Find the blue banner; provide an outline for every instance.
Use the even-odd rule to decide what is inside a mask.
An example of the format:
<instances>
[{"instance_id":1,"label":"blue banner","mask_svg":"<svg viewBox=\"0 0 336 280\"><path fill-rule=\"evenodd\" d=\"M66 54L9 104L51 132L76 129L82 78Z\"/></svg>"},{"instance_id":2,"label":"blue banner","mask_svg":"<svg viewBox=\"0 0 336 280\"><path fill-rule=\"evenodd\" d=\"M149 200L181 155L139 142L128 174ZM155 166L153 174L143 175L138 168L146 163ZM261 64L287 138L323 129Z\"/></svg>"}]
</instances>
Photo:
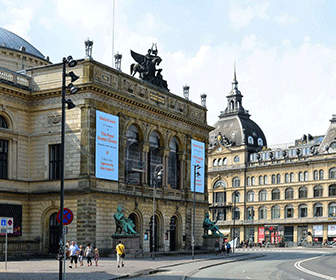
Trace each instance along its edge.
<instances>
[{"instance_id":1,"label":"blue banner","mask_svg":"<svg viewBox=\"0 0 336 280\"><path fill-rule=\"evenodd\" d=\"M96 167L95 169L96 173L96 177L99 178L118 181L118 160L119 138L119 117L96 110Z\"/></svg>"},{"instance_id":2,"label":"blue banner","mask_svg":"<svg viewBox=\"0 0 336 280\"><path fill-rule=\"evenodd\" d=\"M197 141L193 139L191 141L191 171L190 169L191 177L191 191L197 190L195 191L197 192L204 193L204 186L205 164L205 144L202 142ZM194 182L195 165L196 167L196 179Z\"/></svg>"}]
</instances>

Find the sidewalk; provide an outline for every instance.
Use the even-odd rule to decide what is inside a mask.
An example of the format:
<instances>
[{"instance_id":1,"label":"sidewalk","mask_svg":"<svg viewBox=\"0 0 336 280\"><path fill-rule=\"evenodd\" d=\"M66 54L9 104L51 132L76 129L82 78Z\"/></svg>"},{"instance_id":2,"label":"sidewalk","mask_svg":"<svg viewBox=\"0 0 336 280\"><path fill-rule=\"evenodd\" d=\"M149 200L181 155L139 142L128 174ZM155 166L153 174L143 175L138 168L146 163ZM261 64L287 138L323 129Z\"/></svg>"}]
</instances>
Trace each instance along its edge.
<instances>
[{"instance_id":1,"label":"sidewalk","mask_svg":"<svg viewBox=\"0 0 336 280\"><path fill-rule=\"evenodd\" d=\"M217 256L213 254L196 255L194 260L191 260L191 256L160 257L153 260L149 258L141 258L125 260L125 268L117 268L115 258L104 258L99 261L99 266L95 266L87 267L86 263L81 267L69 269L69 261L67 261L66 272L66 280L73 280L77 279L86 280L108 280L125 278L149 274L161 269L177 266L189 263L200 263L200 268L202 265L213 265L212 260L214 263L238 260L242 257L247 258L249 254L238 254L226 256ZM12 261L8 262L8 268L6 273L4 270L5 266L5 262L0 262L0 280L58 280L58 261L52 260L36 259L38 260L22 261Z\"/></svg>"}]
</instances>

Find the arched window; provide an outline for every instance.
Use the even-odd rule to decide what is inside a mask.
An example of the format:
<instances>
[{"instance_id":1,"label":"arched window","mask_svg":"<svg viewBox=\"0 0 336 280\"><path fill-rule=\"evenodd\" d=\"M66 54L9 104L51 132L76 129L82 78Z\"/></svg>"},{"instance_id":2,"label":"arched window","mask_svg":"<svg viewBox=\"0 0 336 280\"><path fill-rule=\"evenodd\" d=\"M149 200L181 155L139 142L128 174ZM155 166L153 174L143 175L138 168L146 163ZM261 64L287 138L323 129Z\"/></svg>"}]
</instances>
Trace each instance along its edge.
<instances>
[{"instance_id":1,"label":"arched window","mask_svg":"<svg viewBox=\"0 0 336 280\"><path fill-rule=\"evenodd\" d=\"M314 217L322 217L323 215L323 205L321 203L317 203L315 204L314 205L314 212L313 210Z\"/></svg>"},{"instance_id":2,"label":"arched window","mask_svg":"<svg viewBox=\"0 0 336 280\"><path fill-rule=\"evenodd\" d=\"M254 186L255 184L255 177L253 175L251 178L251 185Z\"/></svg>"},{"instance_id":3,"label":"arched window","mask_svg":"<svg viewBox=\"0 0 336 280\"><path fill-rule=\"evenodd\" d=\"M290 182L294 182L294 174L292 171L290 174Z\"/></svg>"},{"instance_id":4,"label":"arched window","mask_svg":"<svg viewBox=\"0 0 336 280\"><path fill-rule=\"evenodd\" d=\"M319 185L315 186L313 190L314 194L314 198L317 197L322 197L323 195L323 187Z\"/></svg>"},{"instance_id":5,"label":"arched window","mask_svg":"<svg viewBox=\"0 0 336 280\"><path fill-rule=\"evenodd\" d=\"M285 175L285 183L289 183L289 175L287 172Z\"/></svg>"},{"instance_id":6,"label":"arched window","mask_svg":"<svg viewBox=\"0 0 336 280\"><path fill-rule=\"evenodd\" d=\"M261 190L259 193L259 201L266 201L267 199L267 191L265 190Z\"/></svg>"},{"instance_id":7,"label":"arched window","mask_svg":"<svg viewBox=\"0 0 336 280\"><path fill-rule=\"evenodd\" d=\"M233 213L232 218L234 220L239 220L240 218L240 209L237 207L233 209Z\"/></svg>"},{"instance_id":8,"label":"arched window","mask_svg":"<svg viewBox=\"0 0 336 280\"><path fill-rule=\"evenodd\" d=\"M218 164L216 165L221 166L222 164L222 159L220 157L218 160Z\"/></svg>"},{"instance_id":9,"label":"arched window","mask_svg":"<svg viewBox=\"0 0 336 280\"><path fill-rule=\"evenodd\" d=\"M323 180L324 178L324 171L323 170L319 170L319 180Z\"/></svg>"},{"instance_id":10,"label":"arched window","mask_svg":"<svg viewBox=\"0 0 336 280\"><path fill-rule=\"evenodd\" d=\"M155 185L155 169L158 164L162 164L162 153L160 145L160 138L159 134L155 131L153 131L150 136L149 139L149 143L148 164L148 178L149 186L154 187ZM162 179L161 177L161 181L157 182L157 187L161 187L162 185Z\"/></svg>"},{"instance_id":11,"label":"arched window","mask_svg":"<svg viewBox=\"0 0 336 280\"><path fill-rule=\"evenodd\" d=\"M299 188L299 198L307 198L307 188L303 186Z\"/></svg>"},{"instance_id":12,"label":"arched window","mask_svg":"<svg viewBox=\"0 0 336 280\"><path fill-rule=\"evenodd\" d=\"M292 188L287 188L285 191L285 197L286 201L288 199L293 199L294 197L294 193Z\"/></svg>"},{"instance_id":13,"label":"arched window","mask_svg":"<svg viewBox=\"0 0 336 280\"><path fill-rule=\"evenodd\" d=\"M249 220L253 220L254 218L254 211L253 207L248 207L247 210L247 219Z\"/></svg>"},{"instance_id":14,"label":"arched window","mask_svg":"<svg viewBox=\"0 0 336 280\"><path fill-rule=\"evenodd\" d=\"M125 156L126 154L125 173L125 179L127 184L132 184L139 185L142 183L141 181L143 169L142 154L142 146L140 140L140 136L138 128L134 125L131 125L128 129L126 133L126 151Z\"/></svg>"},{"instance_id":15,"label":"arched window","mask_svg":"<svg viewBox=\"0 0 336 280\"><path fill-rule=\"evenodd\" d=\"M303 204L299 206L299 218L302 218L307 217L307 212L308 214L307 209L307 205L305 204Z\"/></svg>"},{"instance_id":16,"label":"arched window","mask_svg":"<svg viewBox=\"0 0 336 280\"><path fill-rule=\"evenodd\" d=\"M276 178L275 174L272 174L271 181L272 184L275 184L276 182Z\"/></svg>"},{"instance_id":17,"label":"arched window","mask_svg":"<svg viewBox=\"0 0 336 280\"><path fill-rule=\"evenodd\" d=\"M292 205L287 205L285 208L285 218L293 218L294 216L294 209Z\"/></svg>"},{"instance_id":18,"label":"arched window","mask_svg":"<svg viewBox=\"0 0 336 280\"><path fill-rule=\"evenodd\" d=\"M264 177L264 183L265 185L268 184L268 178L266 174Z\"/></svg>"},{"instance_id":19,"label":"arched window","mask_svg":"<svg viewBox=\"0 0 336 280\"><path fill-rule=\"evenodd\" d=\"M272 191L272 200L279 200L280 198L280 190L279 189L275 189L273 190Z\"/></svg>"},{"instance_id":20,"label":"arched window","mask_svg":"<svg viewBox=\"0 0 336 280\"><path fill-rule=\"evenodd\" d=\"M336 217L336 203L330 203L328 209L328 216L331 217Z\"/></svg>"},{"instance_id":21,"label":"arched window","mask_svg":"<svg viewBox=\"0 0 336 280\"><path fill-rule=\"evenodd\" d=\"M260 207L258 211L260 213L258 213L259 215L258 216L259 220L263 219L267 219L267 211L266 207Z\"/></svg>"},{"instance_id":22,"label":"arched window","mask_svg":"<svg viewBox=\"0 0 336 280\"><path fill-rule=\"evenodd\" d=\"M232 195L232 202L235 203L233 202L238 203L240 200L240 193L236 191L237 192L233 192Z\"/></svg>"},{"instance_id":23,"label":"arched window","mask_svg":"<svg viewBox=\"0 0 336 280\"><path fill-rule=\"evenodd\" d=\"M216 167L217 165L217 159L214 159L213 162L213 166Z\"/></svg>"},{"instance_id":24,"label":"arched window","mask_svg":"<svg viewBox=\"0 0 336 280\"><path fill-rule=\"evenodd\" d=\"M223 158L222 165L224 165L222 166L227 165L227 158Z\"/></svg>"},{"instance_id":25,"label":"arched window","mask_svg":"<svg viewBox=\"0 0 336 280\"><path fill-rule=\"evenodd\" d=\"M329 171L329 179L336 179L336 168L331 168Z\"/></svg>"},{"instance_id":26,"label":"arched window","mask_svg":"<svg viewBox=\"0 0 336 280\"><path fill-rule=\"evenodd\" d=\"M258 181L259 185L263 185L263 176L260 175L258 178Z\"/></svg>"},{"instance_id":27,"label":"arched window","mask_svg":"<svg viewBox=\"0 0 336 280\"><path fill-rule=\"evenodd\" d=\"M298 175L298 181L300 182L304 181L304 179L303 172L299 172Z\"/></svg>"},{"instance_id":28,"label":"arched window","mask_svg":"<svg viewBox=\"0 0 336 280\"><path fill-rule=\"evenodd\" d=\"M280 184L281 182L281 178L280 174L277 174L277 184Z\"/></svg>"},{"instance_id":29,"label":"arched window","mask_svg":"<svg viewBox=\"0 0 336 280\"><path fill-rule=\"evenodd\" d=\"M251 186L251 179L248 175L247 180L247 186Z\"/></svg>"},{"instance_id":30,"label":"arched window","mask_svg":"<svg viewBox=\"0 0 336 280\"><path fill-rule=\"evenodd\" d=\"M257 142L258 140L258 146L263 146L264 145L263 142L262 138L258 138Z\"/></svg>"},{"instance_id":31,"label":"arched window","mask_svg":"<svg viewBox=\"0 0 336 280\"><path fill-rule=\"evenodd\" d=\"M232 186L235 187L239 187L240 185L240 179L238 177L234 177L232 180Z\"/></svg>"},{"instance_id":32,"label":"arched window","mask_svg":"<svg viewBox=\"0 0 336 280\"><path fill-rule=\"evenodd\" d=\"M280 217L280 207L277 205L276 205L272 207L271 210L271 219L279 219Z\"/></svg>"},{"instance_id":33,"label":"arched window","mask_svg":"<svg viewBox=\"0 0 336 280\"><path fill-rule=\"evenodd\" d=\"M253 145L254 144L254 140L252 136L248 136L248 144L252 144Z\"/></svg>"},{"instance_id":34,"label":"arched window","mask_svg":"<svg viewBox=\"0 0 336 280\"><path fill-rule=\"evenodd\" d=\"M8 126L8 125L4 117L2 116L0 116L0 128L6 128L7 130Z\"/></svg>"},{"instance_id":35,"label":"arched window","mask_svg":"<svg viewBox=\"0 0 336 280\"><path fill-rule=\"evenodd\" d=\"M253 191L249 191L247 194L247 201L249 202L253 202L254 200L254 192Z\"/></svg>"},{"instance_id":36,"label":"arched window","mask_svg":"<svg viewBox=\"0 0 336 280\"><path fill-rule=\"evenodd\" d=\"M240 159L238 155L234 157L234 162L236 163L240 161Z\"/></svg>"},{"instance_id":37,"label":"arched window","mask_svg":"<svg viewBox=\"0 0 336 280\"><path fill-rule=\"evenodd\" d=\"M224 181L220 180L218 181L214 184L213 189L220 188L224 188L225 190L226 186L226 183Z\"/></svg>"},{"instance_id":38,"label":"arched window","mask_svg":"<svg viewBox=\"0 0 336 280\"><path fill-rule=\"evenodd\" d=\"M178 153L178 142L177 140L174 136L170 141L169 145L169 149L168 166L168 184L174 189L180 189L180 161Z\"/></svg>"},{"instance_id":39,"label":"arched window","mask_svg":"<svg viewBox=\"0 0 336 280\"><path fill-rule=\"evenodd\" d=\"M336 196L336 184L333 184L329 186L329 196Z\"/></svg>"},{"instance_id":40,"label":"arched window","mask_svg":"<svg viewBox=\"0 0 336 280\"><path fill-rule=\"evenodd\" d=\"M318 180L319 178L318 170L314 170L313 173L313 178L314 180Z\"/></svg>"},{"instance_id":41,"label":"arched window","mask_svg":"<svg viewBox=\"0 0 336 280\"><path fill-rule=\"evenodd\" d=\"M308 181L309 180L308 171L305 171L304 174L304 181Z\"/></svg>"}]
</instances>

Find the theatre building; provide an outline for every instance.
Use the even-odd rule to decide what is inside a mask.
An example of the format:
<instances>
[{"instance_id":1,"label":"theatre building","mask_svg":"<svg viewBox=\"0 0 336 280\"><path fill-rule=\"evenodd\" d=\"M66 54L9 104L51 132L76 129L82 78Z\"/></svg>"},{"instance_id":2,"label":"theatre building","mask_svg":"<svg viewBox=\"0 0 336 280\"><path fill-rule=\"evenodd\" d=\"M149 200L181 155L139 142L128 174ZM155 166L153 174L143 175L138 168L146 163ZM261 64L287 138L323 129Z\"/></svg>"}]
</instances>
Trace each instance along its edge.
<instances>
[{"instance_id":1,"label":"theatre building","mask_svg":"<svg viewBox=\"0 0 336 280\"><path fill-rule=\"evenodd\" d=\"M258 125L250 119L248 111L242 105L242 95L238 88L238 83L234 74L232 90L227 97L227 107L220 115L214 131L210 132L208 159L208 183L210 211L225 236L229 238L235 236L241 241L278 243L283 241L289 245L294 244L302 244L306 242L320 243L326 240L336 240L336 115L332 116L329 126L325 124L326 134L315 136L307 134L289 144L268 146L264 134Z\"/></svg>"},{"instance_id":2,"label":"theatre building","mask_svg":"<svg viewBox=\"0 0 336 280\"><path fill-rule=\"evenodd\" d=\"M65 130L65 207L73 211L73 221L67 228L67 240L76 240L80 244L92 243L104 252L112 251L112 237L116 230L113 215L120 204L123 208L125 216L132 219L140 237L141 253L150 251L152 239L153 191L156 185L155 238L155 251L176 251L190 248L193 198L192 191L192 140L204 149L203 166L200 172L205 182L196 194L196 247L202 244L202 225L204 214L208 209L206 170L207 166L206 153L209 132L212 128L207 125L205 99L200 105L169 92L165 81L161 80L163 86L151 84L93 60L91 53L92 44L86 44L86 58L79 60L76 67L66 69L67 73L72 71L80 78L73 83L79 90L71 96L68 89ZM33 46L18 36L0 27L0 217L14 217L14 233L9 235L9 253L53 253L57 251L59 236L59 227L56 217L60 207L61 129L61 105L62 63L52 63ZM154 180L154 170L160 163L163 167L162 180ZM1 240L0 251L4 244ZM66 85L71 81L67 78Z\"/></svg>"}]
</instances>

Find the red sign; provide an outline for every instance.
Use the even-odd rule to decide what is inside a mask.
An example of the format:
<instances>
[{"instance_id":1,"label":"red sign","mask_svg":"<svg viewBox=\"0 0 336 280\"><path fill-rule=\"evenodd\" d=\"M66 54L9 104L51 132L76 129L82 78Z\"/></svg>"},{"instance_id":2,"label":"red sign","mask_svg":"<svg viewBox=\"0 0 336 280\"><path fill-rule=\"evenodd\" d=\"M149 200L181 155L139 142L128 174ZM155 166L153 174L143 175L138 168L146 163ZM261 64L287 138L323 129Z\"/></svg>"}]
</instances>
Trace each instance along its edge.
<instances>
[{"instance_id":1,"label":"red sign","mask_svg":"<svg viewBox=\"0 0 336 280\"><path fill-rule=\"evenodd\" d=\"M334 236L333 241L336 241L336 237L335 238Z\"/></svg>"},{"instance_id":2,"label":"red sign","mask_svg":"<svg viewBox=\"0 0 336 280\"><path fill-rule=\"evenodd\" d=\"M264 227L259 227L258 230L258 243L262 243L265 239L265 236Z\"/></svg>"},{"instance_id":3,"label":"red sign","mask_svg":"<svg viewBox=\"0 0 336 280\"><path fill-rule=\"evenodd\" d=\"M73 218L73 214L71 210L67 208L64 208L63 215L63 225L68 225L72 222ZM57 219L58 223L60 223L60 219L61 211L59 210L57 214Z\"/></svg>"},{"instance_id":4,"label":"red sign","mask_svg":"<svg viewBox=\"0 0 336 280\"><path fill-rule=\"evenodd\" d=\"M318 240L318 238L314 238L314 241L317 242Z\"/></svg>"}]
</instances>

